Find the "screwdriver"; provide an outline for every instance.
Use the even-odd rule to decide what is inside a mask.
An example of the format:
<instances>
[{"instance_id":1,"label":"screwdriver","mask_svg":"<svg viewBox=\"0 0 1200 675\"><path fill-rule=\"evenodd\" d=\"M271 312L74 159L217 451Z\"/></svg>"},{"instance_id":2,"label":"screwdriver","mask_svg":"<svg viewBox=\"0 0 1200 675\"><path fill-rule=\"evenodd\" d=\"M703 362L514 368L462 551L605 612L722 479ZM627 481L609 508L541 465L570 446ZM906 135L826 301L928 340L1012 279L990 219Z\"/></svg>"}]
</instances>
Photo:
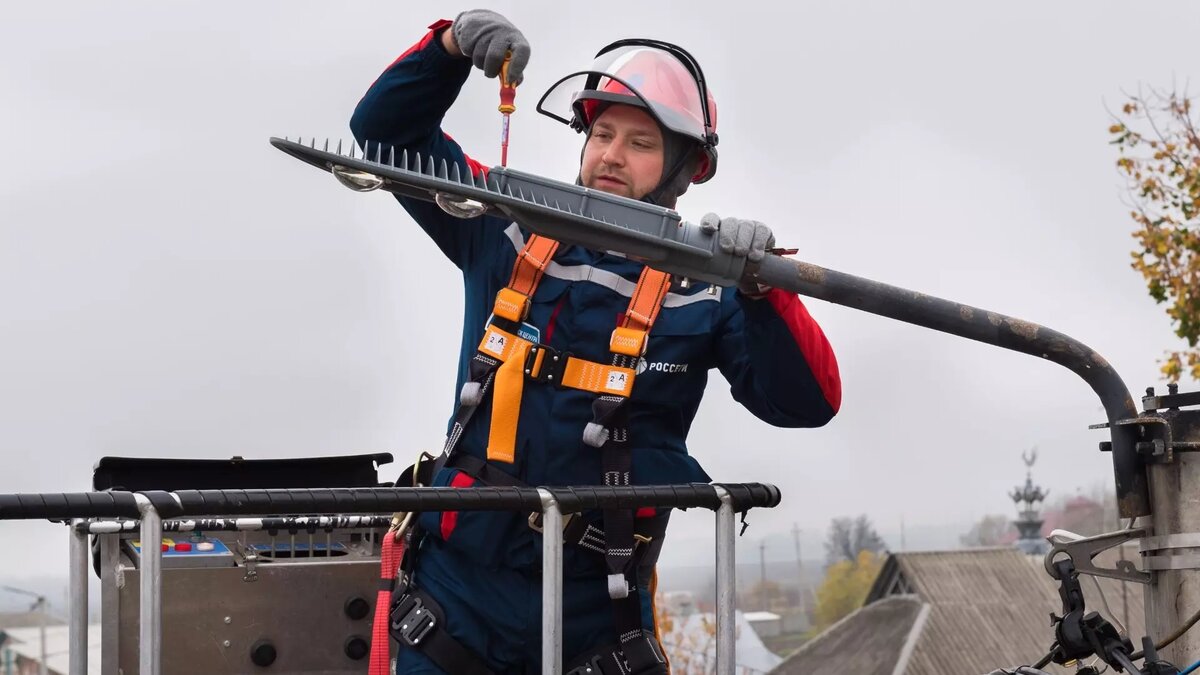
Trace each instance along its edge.
<instances>
[{"instance_id":1,"label":"screwdriver","mask_svg":"<svg viewBox=\"0 0 1200 675\"><path fill-rule=\"evenodd\" d=\"M509 81L508 72L512 57L512 52L508 51L500 72L500 104L497 109L502 115L501 146L501 166L506 167L509 142L510 116L515 110L515 102L516 86Z\"/></svg>"}]
</instances>

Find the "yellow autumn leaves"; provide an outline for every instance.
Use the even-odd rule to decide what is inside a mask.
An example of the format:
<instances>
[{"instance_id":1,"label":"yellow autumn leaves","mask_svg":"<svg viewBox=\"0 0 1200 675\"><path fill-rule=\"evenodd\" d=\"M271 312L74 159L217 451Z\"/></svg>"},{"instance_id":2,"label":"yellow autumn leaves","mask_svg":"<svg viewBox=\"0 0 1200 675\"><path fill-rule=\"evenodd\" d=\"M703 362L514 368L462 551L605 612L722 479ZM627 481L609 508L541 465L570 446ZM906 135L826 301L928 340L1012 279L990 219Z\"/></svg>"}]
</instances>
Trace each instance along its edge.
<instances>
[{"instance_id":1,"label":"yellow autumn leaves","mask_svg":"<svg viewBox=\"0 0 1200 675\"><path fill-rule=\"evenodd\" d=\"M1132 267L1142 274L1152 298L1165 306L1177 336L1186 341L1188 349L1168 351L1161 365L1164 377L1175 382L1186 372L1194 379L1200 380L1200 285L1200 237L1195 230L1200 223L1200 122L1193 118L1191 100L1183 95L1150 89L1129 97L1108 131L1120 154L1115 164L1127 181L1127 195L1133 208L1129 214L1138 227L1132 235L1138 245L1132 253Z\"/></svg>"},{"instance_id":2,"label":"yellow autumn leaves","mask_svg":"<svg viewBox=\"0 0 1200 675\"><path fill-rule=\"evenodd\" d=\"M815 610L816 624L814 634L818 633L860 607L865 599L883 564L883 556L865 550L859 552L855 561L842 560L831 565L827 568L825 577L816 592L817 602Z\"/></svg>"}]
</instances>

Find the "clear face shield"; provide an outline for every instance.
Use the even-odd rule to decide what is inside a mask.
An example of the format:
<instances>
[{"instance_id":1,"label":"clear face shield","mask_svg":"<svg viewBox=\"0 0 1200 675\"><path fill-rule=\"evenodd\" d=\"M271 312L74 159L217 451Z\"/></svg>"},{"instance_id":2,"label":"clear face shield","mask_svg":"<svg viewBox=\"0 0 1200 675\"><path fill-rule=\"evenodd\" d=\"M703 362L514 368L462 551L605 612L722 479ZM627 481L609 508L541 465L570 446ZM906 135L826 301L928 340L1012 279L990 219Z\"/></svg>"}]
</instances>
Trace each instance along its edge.
<instances>
[{"instance_id":1,"label":"clear face shield","mask_svg":"<svg viewBox=\"0 0 1200 675\"><path fill-rule=\"evenodd\" d=\"M711 100L705 87L699 68L686 52L669 44L638 40L621 41L598 55L588 69L567 75L549 88L537 105L537 111L581 131L592 124L593 111L601 102L621 103L645 108L663 127L707 145L715 145L715 106L705 104Z\"/></svg>"}]
</instances>

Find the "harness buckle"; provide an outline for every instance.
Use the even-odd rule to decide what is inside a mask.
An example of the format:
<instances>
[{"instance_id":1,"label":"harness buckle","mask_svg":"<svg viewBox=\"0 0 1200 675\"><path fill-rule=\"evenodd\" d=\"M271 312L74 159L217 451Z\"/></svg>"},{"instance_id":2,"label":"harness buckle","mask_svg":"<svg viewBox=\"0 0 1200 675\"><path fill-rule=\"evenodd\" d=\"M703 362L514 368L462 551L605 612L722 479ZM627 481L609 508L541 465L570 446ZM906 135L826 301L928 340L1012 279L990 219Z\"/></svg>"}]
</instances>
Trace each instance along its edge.
<instances>
[{"instance_id":1,"label":"harness buckle","mask_svg":"<svg viewBox=\"0 0 1200 675\"><path fill-rule=\"evenodd\" d=\"M543 514L540 512L531 512L528 518L528 526L536 532L543 533ZM568 513L562 515L562 520L563 530L565 531L573 520L579 514L573 513Z\"/></svg>"},{"instance_id":2,"label":"harness buckle","mask_svg":"<svg viewBox=\"0 0 1200 675\"><path fill-rule=\"evenodd\" d=\"M498 292L495 298L493 309L494 314L510 321L519 322L524 321L530 311L531 303L530 297L509 287L505 287Z\"/></svg>"},{"instance_id":3,"label":"harness buckle","mask_svg":"<svg viewBox=\"0 0 1200 675\"><path fill-rule=\"evenodd\" d=\"M565 675L604 675L600 665L603 655L597 655L592 657L589 661L568 671Z\"/></svg>"},{"instance_id":4,"label":"harness buckle","mask_svg":"<svg viewBox=\"0 0 1200 675\"><path fill-rule=\"evenodd\" d=\"M420 641L432 631L436 625L436 620L432 612L424 606L420 599L412 595L405 595L391 613L391 633L409 645L415 647L419 646Z\"/></svg>"},{"instance_id":5,"label":"harness buckle","mask_svg":"<svg viewBox=\"0 0 1200 675\"><path fill-rule=\"evenodd\" d=\"M648 345L648 330L641 330L634 328L619 326L611 332L609 348L611 352L628 356L636 359L645 355Z\"/></svg>"},{"instance_id":6,"label":"harness buckle","mask_svg":"<svg viewBox=\"0 0 1200 675\"><path fill-rule=\"evenodd\" d=\"M527 378L534 381L555 384L561 384L568 359L573 355L569 352L560 352L542 344L533 344L530 348L523 367L524 372Z\"/></svg>"}]
</instances>

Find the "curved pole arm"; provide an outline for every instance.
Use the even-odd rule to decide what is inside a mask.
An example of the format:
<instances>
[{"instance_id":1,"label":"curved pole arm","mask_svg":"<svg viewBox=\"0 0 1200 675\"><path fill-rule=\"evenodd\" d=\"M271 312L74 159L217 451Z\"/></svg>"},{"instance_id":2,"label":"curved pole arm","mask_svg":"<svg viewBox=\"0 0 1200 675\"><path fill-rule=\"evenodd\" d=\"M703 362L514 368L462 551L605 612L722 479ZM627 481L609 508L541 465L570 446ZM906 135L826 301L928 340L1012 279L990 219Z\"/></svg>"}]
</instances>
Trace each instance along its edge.
<instances>
[{"instance_id":1,"label":"curved pole arm","mask_svg":"<svg viewBox=\"0 0 1200 675\"><path fill-rule=\"evenodd\" d=\"M1150 514L1150 506L1145 464L1135 449L1136 439L1131 428L1116 423L1138 417L1134 401L1121 377L1102 356L1086 345L1066 335L1040 325L1012 317L790 259L768 254L753 276L764 284L886 317L1049 360L1067 368L1085 380L1100 399L1106 412L1112 435L1112 452L1119 512L1126 519Z\"/></svg>"}]
</instances>

